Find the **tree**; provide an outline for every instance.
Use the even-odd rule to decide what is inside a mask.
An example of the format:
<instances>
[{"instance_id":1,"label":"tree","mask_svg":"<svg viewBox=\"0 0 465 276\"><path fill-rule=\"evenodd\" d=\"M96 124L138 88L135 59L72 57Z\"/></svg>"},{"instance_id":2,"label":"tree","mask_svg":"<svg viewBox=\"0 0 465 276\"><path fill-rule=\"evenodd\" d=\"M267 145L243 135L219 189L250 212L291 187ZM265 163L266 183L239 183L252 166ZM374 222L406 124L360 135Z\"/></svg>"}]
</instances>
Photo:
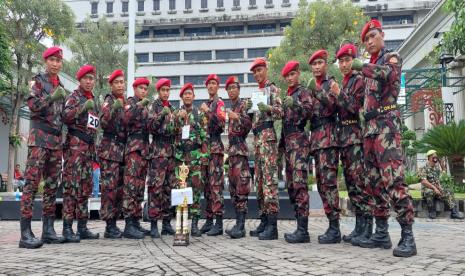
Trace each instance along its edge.
<instances>
[{"instance_id":1,"label":"tree","mask_svg":"<svg viewBox=\"0 0 465 276\"><path fill-rule=\"evenodd\" d=\"M65 37L72 33L74 26L74 16L70 8L60 0L10 0L2 2L3 7L5 11L1 23L4 28L6 37L13 55L13 61L11 70L12 74L12 83L9 98L11 106L9 138L8 181L8 191L12 191L12 185L15 156L15 151L20 139L18 132L19 111L23 104L26 96L29 92L29 82L33 76L33 72L38 66L41 60L40 52L44 49L40 41L46 38L51 38L57 43L63 41Z\"/></svg>"},{"instance_id":2,"label":"tree","mask_svg":"<svg viewBox=\"0 0 465 276\"><path fill-rule=\"evenodd\" d=\"M2 97L10 91L11 81L11 75L10 71L11 61L10 55L11 55L10 49L9 49L6 37L5 32L0 24L0 97ZM0 106L0 115L3 123L6 124L8 123L8 112L5 108ZM2 12L0 9L0 14Z\"/></svg>"},{"instance_id":3,"label":"tree","mask_svg":"<svg viewBox=\"0 0 465 276\"><path fill-rule=\"evenodd\" d=\"M307 61L311 54L318 49L325 48L330 54L329 62L331 63L340 44L346 41L350 41L354 43L360 40L360 31L364 24L369 19L363 13L361 9L352 5L349 1L337 0L323 1L319 1L308 3L304 0L300 0L299 7L296 17L292 21L290 26L286 27L284 33L284 37L281 41L280 46L274 49L270 50L268 54L270 62L270 77L284 92L287 87L280 73L282 68L286 62L292 59L299 61L301 68L301 80L304 84L308 82L312 75ZM330 66L330 74L342 78L338 69L334 66Z\"/></svg>"},{"instance_id":4,"label":"tree","mask_svg":"<svg viewBox=\"0 0 465 276\"><path fill-rule=\"evenodd\" d=\"M465 33L465 1L461 0L447 0L444 7L447 12L453 13L454 17L454 21L451 26L449 31L445 32L444 34L442 47L448 52L455 55L465 54L465 45L464 41Z\"/></svg>"},{"instance_id":5,"label":"tree","mask_svg":"<svg viewBox=\"0 0 465 276\"><path fill-rule=\"evenodd\" d=\"M403 152L404 158L404 162L408 170L413 171L415 166L416 157L417 151L416 147L417 143L416 138L416 133L408 128L407 126L403 125L402 124L401 137L401 144Z\"/></svg>"},{"instance_id":6,"label":"tree","mask_svg":"<svg viewBox=\"0 0 465 276\"><path fill-rule=\"evenodd\" d=\"M462 183L465 178L465 169L464 165L465 151L465 120L461 120L459 123L453 122L446 125L438 125L429 130L428 131L419 142L418 147L420 152L425 152L431 149L436 150L439 156L443 156L447 157L451 174L462 191L465 190L465 185Z\"/></svg>"},{"instance_id":7,"label":"tree","mask_svg":"<svg viewBox=\"0 0 465 276\"><path fill-rule=\"evenodd\" d=\"M127 64L127 51L123 49L127 44L128 36L123 23L112 23L103 18L99 19L97 22L93 22L89 17L83 23L82 30L77 32L66 42L73 54L73 58L70 63L68 68L70 75L75 75L79 67L84 64L91 64L96 66L97 74L96 85L94 89L94 93L98 99L109 92L109 86L107 82L107 78L112 71L116 69L122 69L126 72Z\"/></svg>"}]
</instances>

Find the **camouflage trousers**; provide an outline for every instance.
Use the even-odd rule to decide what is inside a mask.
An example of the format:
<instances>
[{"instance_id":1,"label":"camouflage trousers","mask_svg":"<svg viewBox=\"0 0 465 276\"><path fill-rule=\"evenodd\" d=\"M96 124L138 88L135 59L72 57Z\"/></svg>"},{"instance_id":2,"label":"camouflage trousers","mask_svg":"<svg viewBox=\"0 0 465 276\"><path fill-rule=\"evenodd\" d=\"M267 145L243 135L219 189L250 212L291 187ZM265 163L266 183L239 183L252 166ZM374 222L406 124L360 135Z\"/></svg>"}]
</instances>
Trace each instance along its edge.
<instances>
[{"instance_id":1,"label":"camouflage trousers","mask_svg":"<svg viewBox=\"0 0 465 276\"><path fill-rule=\"evenodd\" d=\"M229 189L232 202L236 210L247 213L247 206L248 196L250 192L251 178L247 157L240 155L236 155L234 156L229 156L229 169L228 173L229 185Z\"/></svg>"},{"instance_id":2,"label":"camouflage trousers","mask_svg":"<svg viewBox=\"0 0 465 276\"><path fill-rule=\"evenodd\" d=\"M355 144L340 148L340 157L342 164L345 183L347 187L348 195L353 207L354 206L356 215L371 216L372 214L372 208L374 204L371 194L371 186L367 186L365 183L365 179L363 151L363 144Z\"/></svg>"},{"instance_id":3,"label":"camouflage trousers","mask_svg":"<svg viewBox=\"0 0 465 276\"><path fill-rule=\"evenodd\" d=\"M64 158L63 185L64 189L63 196L63 219L86 219L89 217L88 204L88 200L92 193L93 186L92 171L92 163L94 155L94 151L92 150L85 151L72 149L64 149Z\"/></svg>"},{"instance_id":4,"label":"camouflage trousers","mask_svg":"<svg viewBox=\"0 0 465 276\"><path fill-rule=\"evenodd\" d=\"M309 148L305 146L304 148L294 149L285 152L286 166L285 165L286 179L286 187L288 191L290 201L294 208L295 216L298 217L307 217L309 214L309 197L307 181L308 179L308 168Z\"/></svg>"},{"instance_id":5,"label":"camouflage trousers","mask_svg":"<svg viewBox=\"0 0 465 276\"><path fill-rule=\"evenodd\" d=\"M404 182L404 172L401 148L401 137L399 133L383 134L369 136L364 138L364 150L366 178L367 185L371 185L375 205L373 215L378 218L388 218L390 215L390 202L392 202L397 215L397 219L400 224L412 224L414 220L414 216L412 199L408 191L407 185Z\"/></svg>"},{"instance_id":6,"label":"camouflage trousers","mask_svg":"<svg viewBox=\"0 0 465 276\"><path fill-rule=\"evenodd\" d=\"M278 181L278 169L277 165L278 153L278 146L276 140L268 141L257 141L259 137L255 137L255 166L254 168L255 182L257 193L257 200L259 208L259 214L265 214L270 215L279 213L279 204Z\"/></svg>"},{"instance_id":7,"label":"camouflage trousers","mask_svg":"<svg viewBox=\"0 0 465 276\"><path fill-rule=\"evenodd\" d=\"M441 192L441 194L435 194L433 190L428 188L424 188L422 191L422 196L426 202L429 208L434 206L434 200L437 199L443 201L448 205L450 209L452 209L456 207L456 203L455 199L454 194L453 192L446 188L440 187L438 187Z\"/></svg>"},{"instance_id":8,"label":"camouflage trousers","mask_svg":"<svg viewBox=\"0 0 465 276\"><path fill-rule=\"evenodd\" d=\"M205 199L207 204L205 213L207 218L211 218L215 215L223 216L224 207L224 199L223 195L224 185L224 171L223 167L224 161L224 155L216 153L211 153L209 158L208 169L208 174L206 178L206 182L204 188L204 193Z\"/></svg>"},{"instance_id":9,"label":"camouflage trousers","mask_svg":"<svg viewBox=\"0 0 465 276\"><path fill-rule=\"evenodd\" d=\"M193 193L193 203L189 207L189 211L192 216L199 218L201 214L201 207L202 185L201 164L197 161L191 161L186 164L189 168L189 173L188 177L186 181L187 187L192 187ZM178 161L175 170L176 177L179 175L179 166L182 165L182 162ZM177 180L177 189L179 186L179 180Z\"/></svg>"},{"instance_id":10,"label":"camouflage trousers","mask_svg":"<svg viewBox=\"0 0 465 276\"><path fill-rule=\"evenodd\" d=\"M142 207L141 205L144 199L145 184L146 180L148 161L141 155L140 151L131 152L125 156L125 162L126 166L124 172L123 201L123 214L125 219L130 217L139 219L142 218Z\"/></svg>"},{"instance_id":11,"label":"camouflage trousers","mask_svg":"<svg viewBox=\"0 0 465 276\"><path fill-rule=\"evenodd\" d=\"M314 154L316 175L317 187L322 200L325 213L329 220L334 220L339 219L340 215L339 198L339 194L337 184L337 174L339 159L339 149L334 147L319 149L315 150Z\"/></svg>"},{"instance_id":12,"label":"camouflage trousers","mask_svg":"<svg viewBox=\"0 0 465 276\"><path fill-rule=\"evenodd\" d=\"M101 219L105 221L113 219L119 217L122 211L123 197L123 188L124 184L123 180L124 170L124 163L122 163L104 159L100 159L100 168L101 173L100 180L101 200L101 204L100 215Z\"/></svg>"},{"instance_id":13,"label":"camouflage trousers","mask_svg":"<svg viewBox=\"0 0 465 276\"><path fill-rule=\"evenodd\" d=\"M205 200L205 207L204 214L206 218L213 218L213 215L211 203L208 199L211 198L211 192L209 188L208 166L208 162L207 164L202 164L201 167L201 179L203 191L203 195Z\"/></svg>"},{"instance_id":14,"label":"camouflage trousers","mask_svg":"<svg viewBox=\"0 0 465 276\"><path fill-rule=\"evenodd\" d=\"M42 216L55 216L56 204L56 194L60 180L62 165L62 150L53 150L34 146L28 148L28 156L25 173L25 184L21 200L21 216L25 218L32 218L33 202L39 186L41 179L44 179L44 188L42 206Z\"/></svg>"},{"instance_id":15,"label":"camouflage trousers","mask_svg":"<svg viewBox=\"0 0 465 276\"><path fill-rule=\"evenodd\" d=\"M171 189L175 187L177 181L175 174L175 159L172 157L168 158L164 157L156 157L151 160L149 165L148 176L148 215L150 219L163 219L172 215L171 202Z\"/></svg>"}]
</instances>

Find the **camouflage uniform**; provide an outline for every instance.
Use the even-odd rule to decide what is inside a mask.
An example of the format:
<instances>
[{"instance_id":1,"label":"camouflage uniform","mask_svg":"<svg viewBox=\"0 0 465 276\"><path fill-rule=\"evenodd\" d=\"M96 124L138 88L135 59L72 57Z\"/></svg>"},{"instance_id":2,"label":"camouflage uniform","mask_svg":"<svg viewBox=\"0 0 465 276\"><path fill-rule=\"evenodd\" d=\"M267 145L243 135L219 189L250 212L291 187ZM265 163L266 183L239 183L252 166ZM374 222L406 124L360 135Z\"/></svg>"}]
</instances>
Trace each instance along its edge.
<instances>
[{"instance_id":1,"label":"camouflage uniform","mask_svg":"<svg viewBox=\"0 0 465 276\"><path fill-rule=\"evenodd\" d=\"M308 178L309 139L304 129L306 124L312 113L312 99L310 93L301 86L297 86L290 95L293 99L293 107L284 107L283 131L285 148L286 168L286 184L288 191L290 200L294 207L296 217L308 217L309 213L309 198L307 182Z\"/></svg>"},{"instance_id":2,"label":"camouflage uniform","mask_svg":"<svg viewBox=\"0 0 465 276\"><path fill-rule=\"evenodd\" d=\"M148 212L150 219L160 219L170 217L171 197L171 190L174 186L176 182L175 170L174 149L173 145L174 139L174 126L173 113L162 116L161 113L164 107L162 100L158 99L152 103L150 111L149 126L149 130L152 135L152 142L150 147L151 153L151 159L148 171L148 183L149 205ZM169 107L172 113L174 108L170 105Z\"/></svg>"},{"instance_id":3,"label":"camouflage uniform","mask_svg":"<svg viewBox=\"0 0 465 276\"><path fill-rule=\"evenodd\" d=\"M229 119L228 128L228 133L229 145L228 149L229 171L228 170L229 188L232 202L236 210L242 212L247 213L247 204L248 196L250 192L251 176L248 163L248 148L246 142L247 136L252 126L251 120L246 111L246 102L238 99L236 102L232 102L231 110L239 115L239 120L233 120Z\"/></svg>"},{"instance_id":4,"label":"camouflage uniform","mask_svg":"<svg viewBox=\"0 0 465 276\"><path fill-rule=\"evenodd\" d=\"M371 185L375 204L374 217L385 219L389 218L390 202L391 200L397 213L397 219L401 225L412 225L414 218L412 199L404 182L404 169L402 163L400 124L401 126L400 113L396 105L400 87L401 65L401 58L395 53L389 53L383 48L380 52L375 64L364 64L362 72L366 79L364 106L364 112L365 122L363 131L364 139L364 154L367 178L366 176L367 185Z\"/></svg>"},{"instance_id":5,"label":"camouflage uniform","mask_svg":"<svg viewBox=\"0 0 465 276\"><path fill-rule=\"evenodd\" d=\"M98 149L98 154L101 171L100 181L101 193L101 206L100 213L101 219L107 221L113 219L117 219L121 213L123 198L123 193L124 155L126 140L126 130L123 123L124 113L123 107L116 111L112 108L115 101L119 99L113 94L107 94L101 109L100 121L103 132L103 136Z\"/></svg>"},{"instance_id":6,"label":"camouflage uniform","mask_svg":"<svg viewBox=\"0 0 465 276\"><path fill-rule=\"evenodd\" d=\"M123 212L124 218L131 218L138 219L142 218L142 209L141 205L143 201L144 195L148 161L150 157L149 152L148 116L148 108L142 105L136 104L141 100L136 97L129 97L125 108L124 119L124 123L126 127L127 135L127 140L125 152L125 165L123 195Z\"/></svg>"},{"instance_id":7,"label":"camouflage uniform","mask_svg":"<svg viewBox=\"0 0 465 276\"><path fill-rule=\"evenodd\" d=\"M434 200L437 199L444 201L448 205L450 209L454 209L456 206L456 202L454 197L454 193L449 189L444 187L440 184L440 180L441 170L437 165L433 167L427 164L418 171L418 177L422 180L426 180L435 186L441 193L440 195L436 194L433 190L429 188L424 185L421 185L421 190L422 196L426 201L429 206L434 206Z\"/></svg>"},{"instance_id":8,"label":"camouflage uniform","mask_svg":"<svg viewBox=\"0 0 465 276\"><path fill-rule=\"evenodd\" d=\"M79 220L85 220L89 217L88 206L88 199L92 193L93 184L92 179L92 163L95 158L95 146L94 142L96 129L88 126L88 120L89 114L96 116L98 113L97 106L94 106L94 110L87 112L79 113L84 104L88 99L80 87L67 97L63 115L64 122L68 127L68 132L64 148L64 162L63 181L64 185L63 202L63 220L71 220L75 218Z\"/></svg>"},{"instance_id":9,"label":"camouflage uniform","mask_svg":"<svg viewBox=\"0 0 465 276\"><path fill-rule=\"evenodd\" d=\"M28 156L25 173L25 184L21 201L21 217L28 218L32 218L32 207L35 195L37 193L40 181L43 178L45 182L42 205L42 212L43 216L55 216L56 202L56 193L60 180L62 165L62 124L61 115L64 105L64 99L52 102L45 97L51 95L56 88L49 79L49 75L46 72L35 76L31 92L27 100L28 106L31 112L30 116L31 120L31 128L28 140Z\"/></svg>"},{"instance_id":10,"label":"camouflage uniform","mask_svg":"<svg viewBox=\"0 0 465 276\"><path fill-rule=\"evenodd\" d=\"M263 113L257 112L254 116L252 126L254 135L255 159L255 180L257 192L257 200L259 207L259 211L260 215L264 214L269 215L276 215L279 213L278 180L278 170L277 166L278 152L277 138L273 125L273 121L282 119L283 114L282 105L278 89L271 81L266 81L263 91L269 98L269 104L272 111Z\"/></svg>"}]
</instances>

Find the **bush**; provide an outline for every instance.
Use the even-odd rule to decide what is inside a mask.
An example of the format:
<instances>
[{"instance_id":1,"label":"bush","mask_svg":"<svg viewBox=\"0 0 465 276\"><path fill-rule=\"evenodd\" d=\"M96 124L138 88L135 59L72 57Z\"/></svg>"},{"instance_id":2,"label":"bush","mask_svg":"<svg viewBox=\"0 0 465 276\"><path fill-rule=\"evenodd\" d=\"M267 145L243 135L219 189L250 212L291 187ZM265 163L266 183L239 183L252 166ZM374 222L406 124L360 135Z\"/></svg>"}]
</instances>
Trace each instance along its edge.
<instances>
[{"instance_id":1,"label":"bush","mask_svg":"<svg viewBox=\"0 0 465 276\"><path fill-rule=\"evenodd\" d=\"M406 171L404 177L405 184L409 185L414 184L420 183L420 179L417 174L416 172L408 171Z\"/></svg>"},{"instance_id":2,"label":"bush","mask_svg":"<svg viewBox=\"0 0 465 276\"><path fill-rule=\"evenodd\" d=\"M440 177L440 183L442 187L446 188L455 193L465 193L465 189L461 188L462 186L455 183L453 176L449 175L446 173L442 173Z\"/></svg>"}]
</instances>

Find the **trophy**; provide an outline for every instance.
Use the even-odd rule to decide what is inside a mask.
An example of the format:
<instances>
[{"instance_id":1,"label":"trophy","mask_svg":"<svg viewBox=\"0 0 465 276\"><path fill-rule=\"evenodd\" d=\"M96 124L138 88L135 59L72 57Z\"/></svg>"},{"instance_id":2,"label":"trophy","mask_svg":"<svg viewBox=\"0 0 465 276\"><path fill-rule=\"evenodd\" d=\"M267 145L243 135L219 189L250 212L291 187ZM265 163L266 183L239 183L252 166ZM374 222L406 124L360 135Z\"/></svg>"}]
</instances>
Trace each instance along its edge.
<instances>
[{"instance_id":1,"label":"trophy","mask_svg":"<svg viewBox=\"0 0 465 276\"><path fill-rule=\"evenodd\" d=\"M188 216L188 197L184 193L182 203L176 207L176 232L174 238L174 246L187 246L189 243L189 239ZM180 181L179 189L186 189L186 180L188 176L189 172L189 168L183 163L179 168L179 175L178 177Z\"/></svg>"}]
</instances>

